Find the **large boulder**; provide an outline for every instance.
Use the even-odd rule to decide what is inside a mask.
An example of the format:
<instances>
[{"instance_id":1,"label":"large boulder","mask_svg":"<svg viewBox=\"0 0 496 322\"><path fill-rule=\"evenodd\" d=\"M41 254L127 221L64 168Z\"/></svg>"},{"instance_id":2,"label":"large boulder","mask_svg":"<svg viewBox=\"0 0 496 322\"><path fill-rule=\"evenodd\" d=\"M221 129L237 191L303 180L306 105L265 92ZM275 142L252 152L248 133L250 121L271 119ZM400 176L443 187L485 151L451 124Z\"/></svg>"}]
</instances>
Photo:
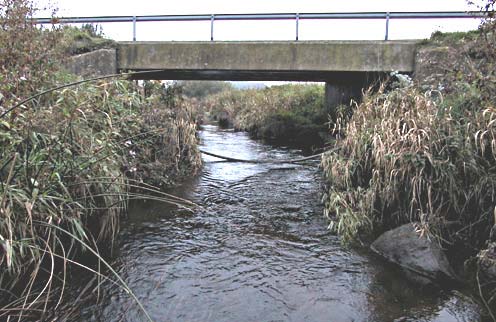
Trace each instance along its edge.
<instances>
[{"instance_id":1,"label":"large boulder","mask_svg":"<svg viewBox=\"0 0 496 322\"><path fill-rule=\"evenodd\" d=\"M456 279L455 274L449 263L448 259L436 241L420 235L416 232L414 223L409 223L382 234L371 246L372 250L389 261L395 263L408 272L415 275L409 274L409 276L422 283L428 283L440 279Z\"/></svg>"}]
</instances>

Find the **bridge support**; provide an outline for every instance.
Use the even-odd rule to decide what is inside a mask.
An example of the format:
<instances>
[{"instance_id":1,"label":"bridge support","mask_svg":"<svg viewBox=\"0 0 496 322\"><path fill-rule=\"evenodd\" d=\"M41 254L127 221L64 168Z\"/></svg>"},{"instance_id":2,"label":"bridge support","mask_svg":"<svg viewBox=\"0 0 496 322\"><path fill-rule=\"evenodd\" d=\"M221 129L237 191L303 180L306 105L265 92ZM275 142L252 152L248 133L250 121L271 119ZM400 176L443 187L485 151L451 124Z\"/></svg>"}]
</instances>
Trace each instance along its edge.
<instances>
[{"instance_id":1,"label":"bridge support","mask_svg":"<svg viewBox=\"0 0 496 322\"><path fill-rule=\"evenodd\" d=\"M325 105L332 121L336 121L337 117L337 107L340 105L349 105L352 100L359 102L361 99L363 84L360 82L356 84L344 83L339 83L334 81L332 82L326 82L325 87Z\"/></svg>"},{"instance_id":2,"label":"bridge support","mask_svg":"<svg viewBox=\"0 0 496 322\"><path fill-rule=\"evenodd\" d=\"M118 72L117 68L116 49L102 49L73 56L66 59L63 63L63 65L68 72L84 77L101 76L114 74Z\"/></svg>"}]
</instances>

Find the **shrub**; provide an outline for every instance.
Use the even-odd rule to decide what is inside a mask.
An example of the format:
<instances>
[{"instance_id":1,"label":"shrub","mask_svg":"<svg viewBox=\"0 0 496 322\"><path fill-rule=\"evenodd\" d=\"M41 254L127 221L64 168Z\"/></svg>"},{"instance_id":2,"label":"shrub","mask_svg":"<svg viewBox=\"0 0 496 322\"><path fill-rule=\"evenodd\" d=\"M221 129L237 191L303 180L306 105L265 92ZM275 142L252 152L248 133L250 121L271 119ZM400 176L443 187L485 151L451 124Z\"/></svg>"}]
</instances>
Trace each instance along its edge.
<instances>
[{"instance_id":1,"label":"shrub","mask_svg":"<svg viewBox=\"0 0 496 322\"><path fill-rule=\"evenodd\" d=\"M203 99L208 96L227 91L233 89L230 83L222 81L180 81L176 84L182 87L183 94L190 98Z\"/></svg>"}]
</instances>

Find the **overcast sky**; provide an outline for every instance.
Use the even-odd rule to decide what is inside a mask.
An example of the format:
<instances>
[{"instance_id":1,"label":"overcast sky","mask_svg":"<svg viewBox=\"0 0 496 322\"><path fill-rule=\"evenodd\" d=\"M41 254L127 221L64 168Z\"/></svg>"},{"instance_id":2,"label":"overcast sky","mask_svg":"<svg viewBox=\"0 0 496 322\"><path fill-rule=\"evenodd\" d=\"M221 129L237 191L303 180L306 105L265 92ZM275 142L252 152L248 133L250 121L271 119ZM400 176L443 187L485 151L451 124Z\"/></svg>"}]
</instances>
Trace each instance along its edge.
<instances>
[{"instance_id":1,"label":"overcast sky","mask_svg":"<svg viewBox=\"0 0 496 322\"><path fill-rule=\"evenodd\" d=\"M58 16L144 15L181 14L257 13L351 12L416 11L456 11L477 10L477 8L467 4L466 0L284 0L139 0L121 0L117 1L101 0L51 0L52 5L59 8ZM385 31L385 20L335 20L331 21L315 20L300 20L299 40L383 39ZM291 40L295 38L295 21L219 21L214 24L214 40ZM137 40L210 40L210 22L174 22L144 23L137 24ZM390 39L417 39L429 37L431 33L437 30L444 31L463 31L477 28L479 21L475 19L456 19L452 20L390 20ZM132 40L132 23L103 24L103 31L110 38L121 41ZM46 4L50 1L38 0L39 4Z\"/></svg>"}]
</instances>

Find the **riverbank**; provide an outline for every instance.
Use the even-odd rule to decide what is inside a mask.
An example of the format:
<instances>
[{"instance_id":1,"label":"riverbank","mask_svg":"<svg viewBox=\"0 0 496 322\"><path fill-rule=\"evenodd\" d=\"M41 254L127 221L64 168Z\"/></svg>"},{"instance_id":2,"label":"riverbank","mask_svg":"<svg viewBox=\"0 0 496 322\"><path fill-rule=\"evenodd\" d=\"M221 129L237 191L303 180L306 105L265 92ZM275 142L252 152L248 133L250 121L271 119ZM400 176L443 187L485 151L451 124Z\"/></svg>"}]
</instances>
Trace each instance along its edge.
<instances>
[{"instance_id":1,"label":"riverbank","mask_svg":"<svg viewBox=\"0 0 496 322\"><path fill-rule=\"evenodd\" d=\"M319 84L306 85L286 84L287 85L276 86L260 89L229 89L208 97L203 105L209 119L216 121L223 127L233 127L237 130L248 131L253 138L260 139L273 144L294 146L305 148L310 150L322 147L330 137L328 133L328 112L324 104L324 86Z\"/></svg>"},{"instance_id":2,"label":"riverbank","mask_svg":"<svg viewBox=\"0 0 496 322\"><path fill-rule=\"evenodd\" d=\"M171 186L181 176L194 174L202 163L197 147L196 128L184 102L177 97L173 89L165 89L160 83L149 83L146 92L139 86L127 80L104 79L48 92L41 96L29 99L43 90L76 81L76 76L65 73L60 67L60 62L67 52L64 29L41 30L26 22L35 13L31 1L7 2L1 13L0 46L2 50L0 57L0 165L0 287L2 291L0 319L12 318L42 320L47 308L56 309L71 265L77 265L79 254L94 252L97 257L100 250L112 245L119 229L119 219L126 211L128 201L136 199L150 199L189 207L193 204L161 192L162 188ZM101 257L95 267L86 267L98 276L103 259Z\"/></svg>"},{"instance_id":3,"label":"riverbank","mask_svg":"<svg viewBox=\"0 0 496 322\"><path fill-rule=\"evenodd\" d=\"M324 197L326 215L330 218L332 227L348 242L361 242L368 244L382 233L407 223L414 223L419 236L427 236L444 247L452 264L462 273L465 260L475 257L492 243L496 188L495 108L496 80L495 22L489 19L477 33L446 35L437 33L419 49L417 56L417 69L412 83L398 84L391 90L383 87L376 93L367 93L362 102L354 111L352 116L340 124L341 132L337 133L339 152L325 154L322 164L327 180L327 191ZM494 298L488 298L488 307L494 306ZM487 276L492 283L496 276Z\"/></svg>"}]
</instances>

